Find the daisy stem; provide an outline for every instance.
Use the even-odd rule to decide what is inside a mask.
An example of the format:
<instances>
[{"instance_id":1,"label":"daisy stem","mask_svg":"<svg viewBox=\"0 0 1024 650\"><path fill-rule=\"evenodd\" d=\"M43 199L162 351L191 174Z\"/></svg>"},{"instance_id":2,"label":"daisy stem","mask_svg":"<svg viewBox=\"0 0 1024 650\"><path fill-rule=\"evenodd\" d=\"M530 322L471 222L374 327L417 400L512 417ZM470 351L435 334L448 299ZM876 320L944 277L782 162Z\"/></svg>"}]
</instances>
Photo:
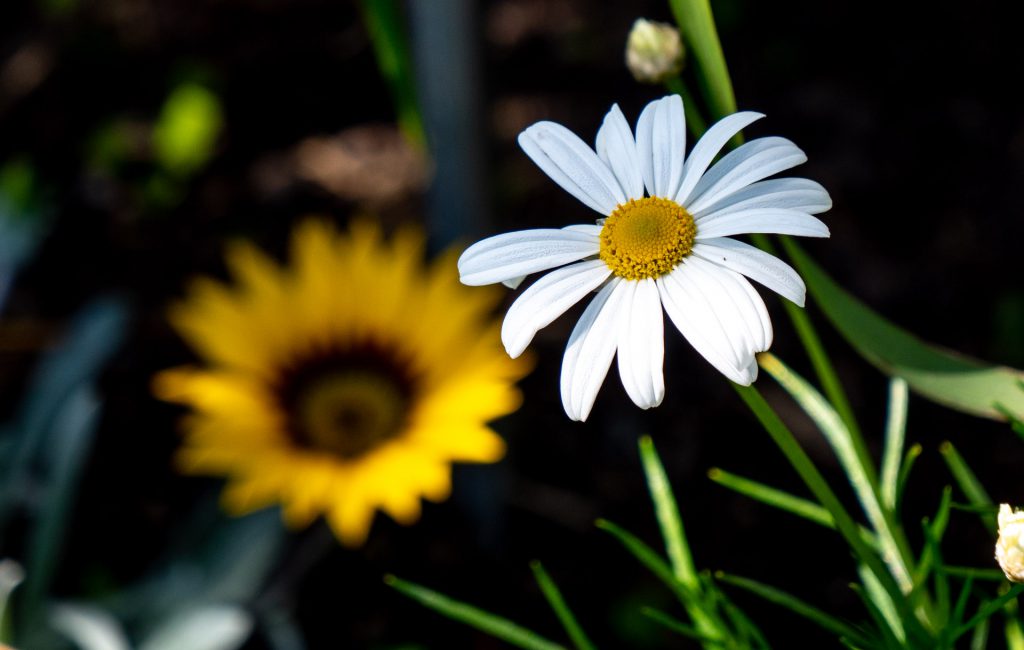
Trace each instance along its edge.
<instances>
[{"instance_id":1,"label":"daisy stem","mask_svg":"<svg viewBox=\"0 0 1024 650\"><path fill-rule=\"evenodd\" d=\"M671 92L680 96L683 100L684 114L687 126L698 140L707 128L707 124L700 112L688 89L680 76L673 76L665 81L666 88Z\"/></svg>"},{"instance_id":2,"label":"daisy stem","mask_svg":"<svg viewBox=\"0 0 1024 650\"><path fill-rule=\"evenodd\" d=\"M841 382L806 310L784 299L783 304L806 351L825 394L852 434L858 455L863 458L868 457L863 442L863 436ZM764 234L755 234L750 236L755 245L766 252L778 256L778 251L770 239Z\"/></svg>"},{"instance_id":3,"label":"daisy stem","mask_svg":"<svg viewBox=\"0 0 1024 650\"><path fill-rule=\"evenodd\" d=\"M861 537L858 526L842 506L835 494L787 427L755 387L734 385L735 389L754 414L818 501L833 517L835 525L855 554L875 575L881 585L893 600L903 620L911 620L913 615L908 609L902 591L879 556L871 550Z\"/></svg>"}]
</instances>

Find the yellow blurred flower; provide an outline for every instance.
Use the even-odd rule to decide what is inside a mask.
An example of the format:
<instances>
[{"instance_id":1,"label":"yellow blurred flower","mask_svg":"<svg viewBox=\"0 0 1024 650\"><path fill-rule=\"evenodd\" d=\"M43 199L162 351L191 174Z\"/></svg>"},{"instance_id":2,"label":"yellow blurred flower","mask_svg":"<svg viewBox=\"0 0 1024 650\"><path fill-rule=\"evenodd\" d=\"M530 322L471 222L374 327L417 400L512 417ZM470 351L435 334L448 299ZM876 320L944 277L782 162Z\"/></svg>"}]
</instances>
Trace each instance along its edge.
<instances>
[{"instance_id":1,"label":"yellow blurred flower","mask_svg":"<svg viewBox=\"0 0 1024 650\"><path fill-rule=\"evenodd\" d=\"M450 492L452 461L492 463L504 456L504 442L486 423L517 409L522 398L513 383L527 372L530 364L507 358L500 343L500 325L488 315L500 295L461 286L456 269L457 251L448 251L427 267L423 262L423 233L406 227L385 243L378 227L367 221L356 222L346 236L318 219L302 223L292 236L292 266L281 268L249 243L230 246L226 260L238 284L232 287L206 278L195 281L186 299L171 310L171 324L209 365L171 369L156 375L153 390L158 397L190 406L194 411L183 421L185 440L177 459L183 472L229 477L221 499L226 510L239 515L280 502L286 523L303 528L322 513L342 543L353 547L364 542L377 508L401 524L411 524L420 517L420 497L442 502Z\"/></svg>"},{"instance_id":2,"label":"yellow blurred flower","mask_svg":"<svg viewBox=\"0 0 1024 650\"><path fill-rule=\"evenodd\" d=\"M1001 504L998 516L999 534L995 550L995 556L1007 579L1013 582L1024 582L1024 511L1014 510L1007 504Z\"/></svg>"}]
</instances>

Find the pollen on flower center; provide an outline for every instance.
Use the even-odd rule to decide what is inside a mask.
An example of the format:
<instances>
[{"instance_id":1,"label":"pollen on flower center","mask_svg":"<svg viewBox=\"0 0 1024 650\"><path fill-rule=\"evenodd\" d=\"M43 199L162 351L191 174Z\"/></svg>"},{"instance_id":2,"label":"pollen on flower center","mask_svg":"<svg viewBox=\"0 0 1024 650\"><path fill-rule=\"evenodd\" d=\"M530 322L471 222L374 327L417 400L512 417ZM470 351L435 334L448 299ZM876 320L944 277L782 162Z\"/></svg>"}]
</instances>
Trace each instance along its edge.
<instances>
[{"instance_id":1,"label":"pollen on flower center","mask_svg":"<svg viewBox=\"0 0 1024 650\"><path fill-rule=\"evenodd\" d=\"M658 277L669 272L692 251L696 233L696 226L693 218L683 207L671 200L657 197L647 197L620 204L606 220L600 235L600 257L617 276L632 280Z\"/></svg>"}]
</instances>

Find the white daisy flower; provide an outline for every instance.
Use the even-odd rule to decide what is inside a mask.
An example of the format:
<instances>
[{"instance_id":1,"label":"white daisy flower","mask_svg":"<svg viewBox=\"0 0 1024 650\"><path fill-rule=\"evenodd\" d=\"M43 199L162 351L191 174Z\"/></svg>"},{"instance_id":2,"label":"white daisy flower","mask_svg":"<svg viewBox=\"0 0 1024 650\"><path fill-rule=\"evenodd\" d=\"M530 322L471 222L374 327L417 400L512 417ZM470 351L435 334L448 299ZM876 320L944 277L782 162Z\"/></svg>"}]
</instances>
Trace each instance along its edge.
<instances>
[{"instance_id":1,"label":"white daisy flower","mask_svg":"<svg viewBox=\"0 0 1024 650\"><path fill-rule=\"evenodd\" d=\"M501 335L508 354L516 358L527 348L534 335L591 292L597 291L568 339L561 372L561 396L566 413L574 420L586 420L616 353L620 378L633 403L645 409L661 404L665 393L663 374L664 339L662 309L692 346L731 381L748 386L757 377L756 353L769 349L773 334L768 311L745 275L803 307L806 285L788 264L731 236L747 233L771 233L828 238L828 227L812 215L831 208L829 193L817 183L801 178L763 179L807 161L804 153L786 138L766 137L750 141L710 164L730 139L763 114L738 112L714 124L685 157L686 131L681 97L673 95L649 103L640 115L634 136L617 104L611 108L596 136L596 152L561 124L539 121L522 132L517 141L530 158L558 185L606 218L590 224L513 232L485 239L467 249L458 262L462 282L471 286L502 282L514 289L529 274L554 269L527 288L508 310Z\"/></svg>"}]
</instances>

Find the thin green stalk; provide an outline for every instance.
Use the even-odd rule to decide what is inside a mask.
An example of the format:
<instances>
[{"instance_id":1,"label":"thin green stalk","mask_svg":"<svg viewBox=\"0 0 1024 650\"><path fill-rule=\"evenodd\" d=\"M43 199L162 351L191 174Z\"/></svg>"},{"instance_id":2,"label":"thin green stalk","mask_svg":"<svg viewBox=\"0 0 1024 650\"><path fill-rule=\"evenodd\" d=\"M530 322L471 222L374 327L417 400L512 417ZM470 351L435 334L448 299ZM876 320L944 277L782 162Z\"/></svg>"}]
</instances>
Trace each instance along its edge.
<instances>
[{"instance_id":1,"label":"thin green stalk","mask_svg":"<svg viewBox=\"0 0 1024 650\"><path fill-rule=\"evenodd\" d=\"M845 510L825 480L790 431L754 386L740 386L734 384L734 388L755 415L819 502L829 511L836 523L836 527L858 559L869 567L885 590L893 599L901 618L906 621L916 620L908 610L900 588L882 561L861 539L858 526Z\"/></svg>"},{"instance_id":2,"label":"thin green stalk","mask_svg":"<svg viewBox=\"0 0 1024 650\"><path fill-rule=\"evenodd\" d=\"M851 625L781 590L750 579L730 575L719 572L715 574L717 580L740 588L755 594L768 601L786 608L818 625L825 629L860 645L870 645L870 641L859 631Z\"/></svg>"},{"instance_id":3,"label":"thin green stalk","mask_svg":"<svg viewBox=\"0 0 1024 650\"><path fill-rule=\"evenodd\" d=\"M389 85L394 99L399 127L409 144L422 151L426 149L425 131L416 96L411 59L399 4L396 0L360 0L360 4L364 21L372 42L379 69Z\"/></svg>"},{"instance_id":4,"label":"thin green stalk","mask_svg":"<svg viewBox=\"0 0 1024 650\"><path fill-rule=\"evenodd\" d=\"M808 383L773 355L766 353L758 355L758 362L797 402L816 424L834 451L878 537L884 559L905 594L913 587L910 569L912 558L908 543L889 512L881 504L877 480L870 459L862 457L857 448L855 436L846 426L834 408Z\"/></svg>"},{"instance_id":5,"label":"thin green stalk","mask_svg":"<svg viewBox=\"0 0 1024 650\"><path fill-rule=\"evenodd\" d=\"M645 475L667 552L675 577L682 583L692 590L699 590L699 583L677 504L663 466L650 436L644 435L639 439L639 449Z\"/></svg>"},{"instance_id":6,"label":"thin green stalk","mask_svg":"<svg viewBox=\"0 0 1024 650\"><path fill-rule=\"evenodd\" d=\"M641 614L649 618L668 630L686 637L699 641L702 645L723 648L727 646L720 640L708 637L700 633L696 629L657 609L645 606L641 610Z\"/></svg>"},{"instance_id":7,"label":"thin green stalk","mask_svg":"<svg viewBox=\"0 0 1024 650\"><path fill-rule=\"evenodd\" d=\"M425 606L447 617L475 628L517 647L527 650L566 650L563 646L550 641L531 631L502 617L495 615L463 602L455 600L422 586L389 575L384 578L386 584Z\"/></svg>"},{"instance_id":8,"label":"thin green stalk","mask_svg":"<svg viewBox=\"0 0 1024 650\"><path fill-rule=\"evenodd\" d=\"M595 650L594 646L588 638L569 608L557 586L543 567L539 561L532 561L530 565L536 580L545 597L562 624L566 632L578 650Z\"/></svg>"},{"instance_id":9,"label":"thin green stalk","mask_svg":"<svg viewBox=\"0 0 1024 650\"><path fill-rule=\"evenodd\" d=\"M668 563L644 542L631 533L611 522L603 519L599 519L594 523L598 528L611 534L639 561L660 579L677 597L701 634L714 639L721 639L728 636L721 621L711 609L707 607L702 598L703 594L698 590L692 589L677 579Z\"/></svg>"},{"instance_id":10,"label":"thin green stalk","mask_svg":"<svg viewBox=\"0 0 1024 650\"><path fill-rule=\"evenodd\" d=\"M857 440L863 440L862 433L841 382L806 310L786 300L782 300L783 305L809 358L824 392L828 399ZM754 244L766 252L778 256L778 252L768 235L754 234L750 236ZM785 237L779 238L787 250L791 241ZM867 456L866 450L858 453Z\"/></svg>"},{"instance_id":11,"label":"thin green stalk","mask_svg":"<svg viewBox=\"0 0 1024 650\"><path fill-rule=\"evenodd\" d=\"M984 524L991 534L995 535L998 528L997 519L993 502L981 483L951 442L945 441L939 445L939 450L949 469L961 490L967 498L971 505L979 508L979 516Z\"/></svg>"},{"instance_id":12,"label":"thin green stalk","mask_svg":"<svg viewBox=\"0 0 1024 650\"><path fill-rule=\"evenodd\" d=\"M885 431L885 445L883 455L880 483L881 495L883 503L890 511L895 512L897 500L897 483L902 455L905 441L908 395L908 386L906 381L901 378L893 377L890 382L888 413Z\"/></svg>"},{"instance_id":13,"label":"thin green stalk","mask_svg":"<svg viewBox=\"0 0 1024 650\"><path fill-rule=\"evenodd\" d=\"M736 103L731 80L719 39L709 0L669 0L670 6L690 55L696 64L697 75L707 104L714 118L719 119L736 111Z\"/></svg>"},{"instance_id":14,"label":"thin green stalk","mask_svg":"<svg viewBox=\"0 0 1024 650\"><path fill-rule=\"evenodd\" d=\"M788 493L755 481L738 476L717 468L713 468L707 472L710 480L746 496L808 520L812 522L828 528L835 529L834 520L827 510L814 502L792 495Z\"/></svg>"},{"instance_id":15,"label":"thin green stalk","mask_svg":"<svg viewBox=\"0 0 1024 650\"><path fill-rule=\"evenodd\" d=\"M955 631L951 638L951 642L955 642L960 636L969 631L975 626L988 619L1004 607L1008 603L1024 592L1024 585L1018 584L1013 587L1006 593L991 601L986 602L970 620Z\"/></svg>"}]
</instances>

